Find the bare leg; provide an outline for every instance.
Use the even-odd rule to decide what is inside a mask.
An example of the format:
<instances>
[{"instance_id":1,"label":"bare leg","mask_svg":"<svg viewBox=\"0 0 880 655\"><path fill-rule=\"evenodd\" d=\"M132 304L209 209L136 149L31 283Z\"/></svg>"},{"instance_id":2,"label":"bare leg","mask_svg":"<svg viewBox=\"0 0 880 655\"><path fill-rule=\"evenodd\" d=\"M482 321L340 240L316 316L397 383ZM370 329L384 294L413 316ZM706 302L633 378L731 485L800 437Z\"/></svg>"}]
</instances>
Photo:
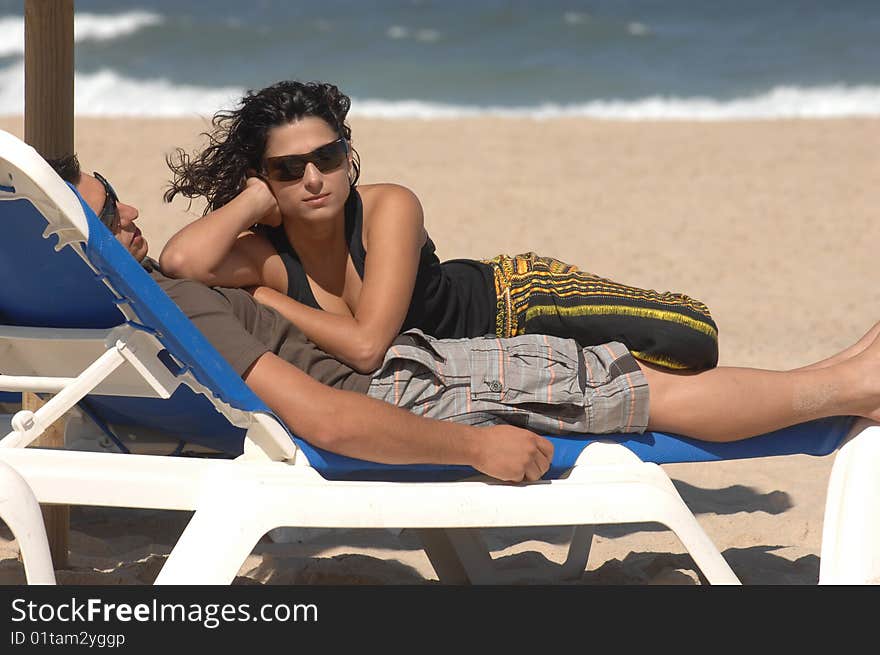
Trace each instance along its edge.
<instances>
[{"instance_id":1,"label":"bare leg","mask_svg":"<svg viewBox=\"0 0 880 655\"><path fill-rule=\"evenodd\" d=\"M646 374L650 390L650 410L649 429L677 433L708 441L735 441L810 420L837 415L855 415L880 420L880 339L876 339L859 353L826 366L789 371L772 371L742 368L721 367L696 374L684 376L640 364Z\"/></svg>"}]
</instances>

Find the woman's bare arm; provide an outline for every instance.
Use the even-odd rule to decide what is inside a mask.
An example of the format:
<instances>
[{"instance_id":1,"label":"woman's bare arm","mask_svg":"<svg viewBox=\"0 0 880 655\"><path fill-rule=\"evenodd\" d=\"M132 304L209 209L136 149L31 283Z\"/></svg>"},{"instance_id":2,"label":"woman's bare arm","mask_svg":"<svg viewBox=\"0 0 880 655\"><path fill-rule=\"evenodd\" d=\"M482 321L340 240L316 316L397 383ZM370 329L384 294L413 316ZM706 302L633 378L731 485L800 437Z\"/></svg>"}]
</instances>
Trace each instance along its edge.
<instances>
[{"instance_id":1,"label":"woman's bare arm","mask_svg":"<svg viewBox=\"0 0 880 655\"><path fill-rule=\"evenodd\" d=\"M170 238L158 259L164 273L172 277L195 279L211 286L244 287L263 283L261 267L264 260L274 252L271 246L263 239L247 231L255 224L266 220L277 211L277 204L269 188L261 181L250 178L246 187L237 197L222 207L192 222Z\"/></svg>"}]
</instances>

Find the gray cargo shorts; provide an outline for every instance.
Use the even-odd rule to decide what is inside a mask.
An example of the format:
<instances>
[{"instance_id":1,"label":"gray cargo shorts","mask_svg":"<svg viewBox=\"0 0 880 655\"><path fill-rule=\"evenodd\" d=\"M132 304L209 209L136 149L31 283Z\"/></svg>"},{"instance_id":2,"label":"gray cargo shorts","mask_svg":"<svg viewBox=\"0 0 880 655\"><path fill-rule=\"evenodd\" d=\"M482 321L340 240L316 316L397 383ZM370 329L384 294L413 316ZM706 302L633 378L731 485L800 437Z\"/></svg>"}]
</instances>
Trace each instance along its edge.
<instances>
[{"instance_id":1,"label":"gray cargo shorts","mask_svg":"<svg viewBox=\"0 0 880 655\"><path fill-rule=\"evenodd\" d=\"M416 330L408 330L400 341L390 347L379 370L373 376L368 395L427 417L474 425L513 424L544 434L644 432L648 421L649 397L647 381L636 361L623 344L617 342L582 348L573 340L543 335L528 334L502 339L491 336L466 339L436 339Z\"/></svg>"}]
</instances>

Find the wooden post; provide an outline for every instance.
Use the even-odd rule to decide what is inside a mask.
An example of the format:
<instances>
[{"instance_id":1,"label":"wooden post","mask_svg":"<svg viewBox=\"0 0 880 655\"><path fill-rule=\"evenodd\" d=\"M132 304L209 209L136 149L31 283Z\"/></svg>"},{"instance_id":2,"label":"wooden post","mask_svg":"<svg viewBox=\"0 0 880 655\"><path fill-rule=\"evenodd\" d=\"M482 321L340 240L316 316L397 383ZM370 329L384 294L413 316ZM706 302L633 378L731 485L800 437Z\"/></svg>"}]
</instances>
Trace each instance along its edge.
<instances>
[{"instance_id":1,"label":"wooden post","mask_svg":"<svg viewBox=\"0 0 880 655\"><path fill-rule=\"evenodd\" d=\"M74 59L73 0L25 0L25 141L32 146L45 158L56 158L74 153Z\"/></svg>"},{"instance_id":2,"label":"wooden post","mask_svg":"<svg viewBox=\"0 0 880 655\"><path fill-rule=\"evenodd\" d=\"M74 0L25 0L25 106L24 127L25 141L32 146L45 158L57 158L74 153L74 33L73 24ZM59 569L66 568L68 563L69 506L44 505L43 512L54 568ZM64 447L64 419L60 419L33 444L42 447ZM35 394L24 393L22 398L23 408L34 411L44 404Z\"/></svg>"},{"instance_id":3,"label":"wooden post","mask_svg":"<svg viewBox=\"0 0 880 655\"><path fill-rule=\"evenodd\" d=\"M47 533L53 565L56 570L67 568L68 564L69 522L69 506L63 505L41 505L43 518ZM45 448L64 448L64 434L66 418L62 417L50 426L32 445ZM32 393L26 392L22 394L22 409L35 412L47 402Z\"/></svg>"}]
</instances>

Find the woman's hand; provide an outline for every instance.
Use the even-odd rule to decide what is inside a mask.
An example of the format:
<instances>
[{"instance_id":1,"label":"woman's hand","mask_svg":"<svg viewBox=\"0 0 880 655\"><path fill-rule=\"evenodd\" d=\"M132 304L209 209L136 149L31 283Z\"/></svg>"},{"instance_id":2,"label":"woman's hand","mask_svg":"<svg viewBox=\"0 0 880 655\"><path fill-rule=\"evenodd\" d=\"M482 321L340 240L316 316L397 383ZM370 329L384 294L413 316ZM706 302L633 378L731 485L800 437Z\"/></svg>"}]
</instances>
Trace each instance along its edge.
<instances>
[{"instance_id":1,"label":"woman's hand","mask_svg":"<svg viewBox=\"0 0 880 655\"><path fill-rule=\"evenodd\" d=\"M246 178L240 193L228 203L189 224L169 239L160 256L160 265L164 273L170 277L195 279L211 286L244 287L263 283L263 271L269 258L278 254L267 239L250 231L254 224L281 225L282 219L275 197L265 181L253 175Z\"/></svg>"},{"instance_id":2,"label":"woman's hand","mask_svg":"<svg viewBox=\"0 0 880 655\"><path fill-rule=\"evenodd\" d=\"M261 210L265 207L265 212L260 215L257 223L275 227L281 225L282 221L281 213L274 195L265 180L258 176L252 171L248 171L251 175L245 179L245 187L242 193L246 193L250 194L253 200Z\"/></svg>"}]
</instances>

